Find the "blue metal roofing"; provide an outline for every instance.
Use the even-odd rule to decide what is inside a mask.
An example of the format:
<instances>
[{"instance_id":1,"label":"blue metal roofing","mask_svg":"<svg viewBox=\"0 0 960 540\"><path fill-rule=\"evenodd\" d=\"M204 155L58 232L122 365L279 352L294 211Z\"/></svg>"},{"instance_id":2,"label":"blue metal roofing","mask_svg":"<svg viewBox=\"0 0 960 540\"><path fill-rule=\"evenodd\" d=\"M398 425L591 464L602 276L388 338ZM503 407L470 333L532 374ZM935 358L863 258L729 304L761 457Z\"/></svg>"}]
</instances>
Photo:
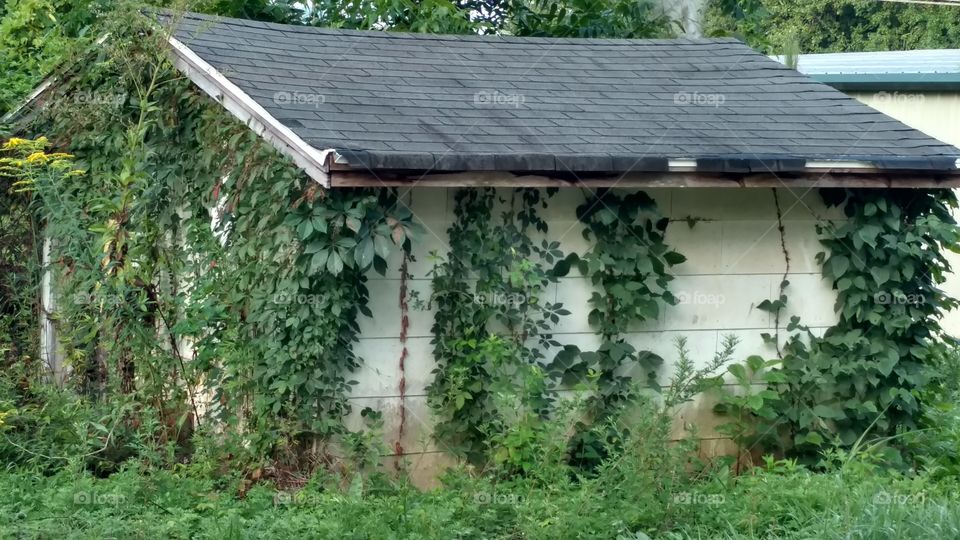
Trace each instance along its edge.
<instances>
[{"instance_id":1,"label":"blue metal roofing","mask_svg":"<svg viewBox=\"0 0 960 540\"><path fill-rule=\"evenodd\" d=\"M907 90L960 90L960 49L930 50L805 54L799 56L798 71L841 90L877 90L884 89Z\"/></svg>"}]
</instances>

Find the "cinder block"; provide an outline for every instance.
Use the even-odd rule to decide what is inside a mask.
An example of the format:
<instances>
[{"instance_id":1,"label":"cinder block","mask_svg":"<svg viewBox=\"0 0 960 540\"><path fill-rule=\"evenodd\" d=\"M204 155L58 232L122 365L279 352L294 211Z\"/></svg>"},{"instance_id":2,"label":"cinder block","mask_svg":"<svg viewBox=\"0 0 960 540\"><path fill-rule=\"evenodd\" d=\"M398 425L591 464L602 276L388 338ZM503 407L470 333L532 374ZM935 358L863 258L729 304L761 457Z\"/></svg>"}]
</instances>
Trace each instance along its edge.
<instances>
[{"instance_id":1,"label":"cinder block","mask_svg":"<svg viewBox=\"0 0 960 540\"><path fill-rule=\"evenodd\" d=\"M765 299L771 298L771 275L709 275L707 276L681 276L672 282L671 290L681 303L666 310L664 328L668 330L718 330L768 327L770 323L769 313L759 310L756 306Z\"/></svg>"},{"instance_id":2,"label":"cinder block","mask_svg":"<svg viewBox=\"0 0 960 540\"><path fill-rule=\"evenodd\" d=\"M722 237L721 274L764 274L783 273L785 269L785 261L777 222L773 220L738 221L722 221Z\"/></svg>"},{"instance_id":3,"label":"cinder block","mask_svg":"<svg viewBox=\"0 0 960 540\"><path fill-rule=\"evenodd\" d=\"M678 219L695 218L717 220L771 220L777 217L771 189L704 188L688 189L677 188L672 190L672 205L671 218Z\"/></svg>"},{"instance_id":4,"label":"cinder block","mask_svg":"<svg viewBox=\"0 0 960 540\"><path fill-rule=\"evenodd\" d=\"M813 327L831 326L837 323L838 317L834 309L837 296L829 280L815 274L788 275L789 287L784 291L788 299L786 308L781 316L782 325L786 325L792 316L799 316L801 324Z\"/></svg>"},{"instance_id":5,"label":"cinder block","mask_svg":"<svg viewBox=\"0 0 960 540\"><path fill-rule=\"evenodd\" d=\"M722 264L722 239L723 223L715 221L704 221L695 223L692 227L684 220L670 222L668 227L665 241L670 248L679 252L686 257L686 261L674 267L670 272L676 275L720 274L724 272Z\"/></svg>"}]
</instances>

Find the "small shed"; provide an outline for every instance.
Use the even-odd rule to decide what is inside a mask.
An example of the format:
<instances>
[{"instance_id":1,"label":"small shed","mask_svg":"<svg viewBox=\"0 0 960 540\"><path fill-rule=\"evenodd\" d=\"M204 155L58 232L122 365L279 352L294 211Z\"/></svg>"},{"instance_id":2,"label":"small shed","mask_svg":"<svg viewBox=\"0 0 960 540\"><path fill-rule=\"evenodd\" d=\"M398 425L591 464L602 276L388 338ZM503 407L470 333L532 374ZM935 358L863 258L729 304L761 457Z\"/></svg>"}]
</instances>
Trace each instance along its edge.
<instances>
[{"instance_id":1,"label":"small shed","mask_svg":"<svg viewBox=\"0 0 960 540\"><path fill-rule=\"evenodd\" d=\"M779 333L794 314L816 332L835 324L835 289L821 274L817 225L846 217L819 199L818 188L952 188L960 185L960 151L833 88L762 55L734 39L571 39L436 35L326 29L185 14L168 40L176 66L207 94L288 157L323 188L395 187L426 232L406 265L391 259L385 275L369 275L370 317L361 318L356 354L364 360L351 396L355 418L365 406L384 412L386 439L410 457L415 471L429 476L446 459L443 445L429 436L433 424L426 393L432 380L434 312L396 301L410 290L429 298L434 254L453 258L448 233L455 223L455 199L460 191L494 187L504 205L516 188L535 188L552 195L541 216L547 225L536 234L568 253L586 253L593 242L578 220L577 207L599 191L647 193L667 220L666 241L687 258L672 268L675 305L660 311L644 324L617 329L632 346L675 359L674 338L685 337L692 357L703 364L716 354L728 334L741 339L736 358L777 353L761 334ZM587 315L594 284L572 271L546 289L544 301L560 302L571 312L550 329L555 342L590 350L601 342ZM716 422L705 397L690 403L678 417L677 437L685 424L698 424L705 455L725 451L726 440L710 430ZM778 295L785 278L797 299L778 317L757 306ZM669 362L659 378L668 380Z\"/></svg>"}]
</instances>

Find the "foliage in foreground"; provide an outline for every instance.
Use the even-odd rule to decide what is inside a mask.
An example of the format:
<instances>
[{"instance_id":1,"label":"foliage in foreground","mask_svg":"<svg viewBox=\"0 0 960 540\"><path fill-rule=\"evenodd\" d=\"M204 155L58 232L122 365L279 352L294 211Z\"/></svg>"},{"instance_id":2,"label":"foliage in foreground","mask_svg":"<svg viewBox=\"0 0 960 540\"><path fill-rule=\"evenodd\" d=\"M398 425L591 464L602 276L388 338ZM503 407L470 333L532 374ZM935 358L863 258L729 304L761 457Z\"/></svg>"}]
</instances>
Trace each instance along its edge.
<instances>
[{"instance_id":1,"label":"foliage in foreground","mask_svg":"<svg viewBox=\"0 0 960 540\"><path fill-rule=\"evenodd\" d=\"M192 438L193 454L174 465L163 454L173 449L153 447L151 439L98 428L110 412L90 405L67 392L42 391L24 396L8 385L0 388L0 461L9 464L0 475L0 538L286 538L298 535L313 538L616 538L620 539L753 538L960 538L960 494L955 469L948 468L956 452L960 421L926 432L915 448L927 456L923 466L902 472L889 467L871 447L853 453L835 448L825 451L816 471L791 460L767 460L737 476L722 462L707 463L697 459L693 440L671 443L671 417L645 400L602 428L617 432L595 472L578 472L552 451L526 452L522 469L509 461L481 472L469 466L447 472L438 488L421 492L405 478L392 479L368 457L346 457L338 466L319 470L310 478L292 479L268 470L261 476L246 474L231 461L233 450L215 437L199 433ZM116 473L103 470L101 454L118 448L131 454ZM529 445L531 449L564 448L553 428ZM956 397L955 385L942 395Z\"/></svg>"},{"instance_id":2,"label":"foliage in foreground","mask_svg":"<svg viewBox=\"0 0 960 540\"><path fill-rule=\"evenodd\" d=\"M0 536L27 538L287 538L299 535L315 538L897 538L955 538L960 536L960 509L955 482L934 483L926 476L911 477L881 472L859 461L825 474L816 474L782 461L734 478L717 471L694 482L665 486L654 481L660 471L645 468L644 452L633 449L627 463L610 464L597 478L544 484L531 479L497 483L459 471L447 475L443 487L425 493L403 483L356 479L343 490L334 477L318 477L297 493L278 491L266 484L257 485L242 497L234 496L236 480L211 480L189 468L176 472L131 468L106 479L65 471L51 477L20 471L0 476Z\"/></svg>"}]
</instances>

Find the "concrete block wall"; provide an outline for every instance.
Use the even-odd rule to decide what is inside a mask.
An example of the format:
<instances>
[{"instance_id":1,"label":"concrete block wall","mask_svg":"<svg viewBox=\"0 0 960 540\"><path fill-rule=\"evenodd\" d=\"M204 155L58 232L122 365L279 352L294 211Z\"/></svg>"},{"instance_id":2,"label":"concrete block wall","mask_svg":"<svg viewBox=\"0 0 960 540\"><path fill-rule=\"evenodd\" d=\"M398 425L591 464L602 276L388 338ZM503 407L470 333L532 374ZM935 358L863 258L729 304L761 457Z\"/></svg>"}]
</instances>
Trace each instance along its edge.
<instances>
[{"instance_id":1,"label":"concrete block wall","mask_svg":"<svg viewBox=\"0 0 960 540\"><path fill-rule=\"evenodd\" d=\"M676 356L674 339L685 335L692 355L700 365L711 360L727 333L741 338L735 359L740 362L752 353L774 358L774 347L764 344L760 334L774 332L774 317L756 307L762 300L775 298L786 268L772 189L705 189L675 188L645 190L656 200L661 213L671 219L666 242L687 257L687 261L675 267L671 291L684 303L664 309L659 320L626 330L626 338L639 349L654 351L666 360L660 383L668 382ZM359 411L367 406L384 412L386 441L392 450L397 439L401 407L400 390L400 256L390 261L387 277L371 274L368 284L372 317L360 319L361 337L356 349L365 365L354 377L358 382L353 394L354 412L349 424L360 427ZM778 189L790 265L787 313L781 318L781 328L792 315L799 315L804 323L821 331L835 322L835 293L822 277L814 256L821 250L815 228L818 220L843 218L839 210L825 208L814 189ZM431 328L434 313L410 307L405 368L405 429L401 443L413 475L425 479L450 460L442 446L430 436L432 422L425 391L432 379ZM408 288L426 300L430 294L430 272L436 260L430 253L448 256L447 231L453 219L454 189L415 188L404 196L426 233L414 246L415 261L410 263ZM562 302L573 314L561 319L554 332L555 340L590 350L600 341L587 322L591 284L575 270L547 291L550 300ZM560 241L563 251L583 253L589 248L574 210L585 199L582 190L565 188L549 199L549 207L540 213L549 223L548 239ZM677 437L683 436L683 426L696 424L705 454L727 447L713 429L717 423L709 396L701 396L677 412Z\"/></svg>"}]
</instances>

